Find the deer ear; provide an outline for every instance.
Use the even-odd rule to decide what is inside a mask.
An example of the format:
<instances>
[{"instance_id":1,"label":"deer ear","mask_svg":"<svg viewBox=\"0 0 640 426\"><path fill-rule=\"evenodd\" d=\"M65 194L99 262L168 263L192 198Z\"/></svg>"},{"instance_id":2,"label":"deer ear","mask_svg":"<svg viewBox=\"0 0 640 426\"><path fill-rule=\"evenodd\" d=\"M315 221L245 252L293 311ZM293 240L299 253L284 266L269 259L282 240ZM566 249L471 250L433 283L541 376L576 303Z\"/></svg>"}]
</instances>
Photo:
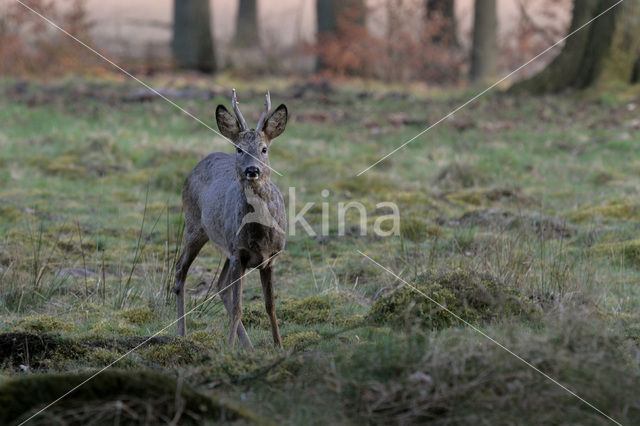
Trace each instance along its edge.
<instances>
[{"instance_id":1,"label":"deer ear","mask_svg":"<svg viewBox=\"0 0 640 426\"><path fill-rule=\"evenodd\" d=\"M233 141L237 140L237 137L240 132L240 127L238 122L236 118L222 105L218 105L216 109L216 119L218 127L223 136Z\"/></svg>"},{"instance_id":2,"label":"deer ear","mask_svg":"<svg viewBox=\"0 0 640 426\"><path fill-rule=\"evenodd\" d=\"M269 116L266 120L262 128L262 130L268 138L270 140L271 140L282 134L285 129L287 122L288 116L288 112L286 107L284 104L280 104Z\"/></svg>"}]
</instances>

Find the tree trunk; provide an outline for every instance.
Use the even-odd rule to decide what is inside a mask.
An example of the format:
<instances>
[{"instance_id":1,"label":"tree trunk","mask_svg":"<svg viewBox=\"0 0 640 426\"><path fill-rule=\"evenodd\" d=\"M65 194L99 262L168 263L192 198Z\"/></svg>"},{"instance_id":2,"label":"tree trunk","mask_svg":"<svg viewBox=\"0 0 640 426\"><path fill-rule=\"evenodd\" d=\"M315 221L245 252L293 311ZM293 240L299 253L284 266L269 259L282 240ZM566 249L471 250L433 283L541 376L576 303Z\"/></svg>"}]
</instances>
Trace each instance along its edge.
<instances>
[{"instance_id":1,"label":"tree trunk","mask_svg":"<svg viewBox=\"0 0 640 426\"><path fill-rule=\"evenodd\" d=\"M496 0L476 0L475 3L473 35L473 42L471 54L471 65L470 76L472 81L477 82L483 81L495 76L497 71L497 27Z\"/></svg>"},{"instance_id":2,"label":"tree trunk","mask_svg":"<svg viewBox=\"0 0 640 426\"><path fill-rule=\"evenodd\" d=\"M318 35L322 34L331 33L335 32L337 28L336 15L334 7L334 0L316 0L317 26L317 31Z\"/></svg>"},{"instance_id":3,"label":"tree trunk","mask_svg":"<svg viewBox=\"0 0 640 426\"><path fill-rule=\"evenodd\" d=\"M334 0L316 0L317 35L317 42L319 46L326 37L336 33L337 27L336 13L334 7ZM316 62L315 67L316 71L321 71L327 69L327 64L323 55L319 54L316 58Z\"/></svg>"},{"instance_id":4,"label":"tree trunk","mask_svg":"<svg viewBox=\"0 0 640 426\"><path fill-rule=\"evenodd\" d=\"M318 34L335 33L340 31L340 26L350 24L365 25L366 15L365 0L316 0L317 26L317 30Z\"/></svg>"},{"instance_id":5,"label":"tree trunk","mask_svg":"<svg viewBox=\"0 0 640 426\"><path fill-rule=\"evenodd\" d=\"M178 67L185 69L196 70L207 73L213 73L216 69L216 65L211 27L211 20L209 0L174 0L173 38L171 45L174 58Z\"/></svg>"},{"instance_id":6,"label":"tree trunk","mask_svg":"<svg viewBox=\"0 0 640 426\"><path fill-rule=\"evenodd\" d=\"M236 27L234 39L235 44L240 47L256 47L260 44L258 23L257 16L257 0L240 0L238 10L236 21Z\"/></svg>"},{"instance_id":7,"label":"tree trunk","mask_svg":"<svg viewBox=\"0 0 640 426\"><path fill-rule=\"evenodd\" d=\"M569 89L581 89L596 86L602 83L619 82L626 84L638 82L638 67L640 63L640 1L625 1L607 12L568 38L564 47L558 56L541 72L530 78L515 84L510 90L514 92L547 93L555 93ZM572 21L569 34L580 27L616 3L616 0L575 0Z\"/></svg>"},{"instance_id":8,"label":"tree trunk","mask_svg":"<svg viewBox=\"0 0 640 426\"><path fill-rule=\"evenodd\" d=\"M455 15L455 0L426 0L425 5L425 15L427 23L439 17L442 18L446 21L438 34L434 34L431 38L434 43L439 43L443 42L452 45L457 45L457 29Z\"/></svg>"},{"instance_id":9,"label":"tree trunk","mask_svg":"<svg viewBox=\"0 0 640 426\"><path fill-rule=\"evenodd\" d=\"M366 18L365 0L316 0L317 36L317 41L320 45L326 37L339 36L345 25L357 25L364 26ZM326 68L326 63L320 54L316 59L316 71L320 71Z\"/></svg>"}]
</instances>

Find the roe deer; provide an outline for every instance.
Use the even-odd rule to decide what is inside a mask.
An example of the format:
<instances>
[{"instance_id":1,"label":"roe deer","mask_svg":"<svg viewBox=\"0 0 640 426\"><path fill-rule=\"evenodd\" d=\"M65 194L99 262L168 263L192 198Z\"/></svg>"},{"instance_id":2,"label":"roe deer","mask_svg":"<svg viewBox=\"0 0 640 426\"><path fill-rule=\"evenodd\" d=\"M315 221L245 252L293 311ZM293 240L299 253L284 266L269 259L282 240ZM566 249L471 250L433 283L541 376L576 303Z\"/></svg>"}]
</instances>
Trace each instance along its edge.
<instances>
[{"instance_id":1,"label":"roe deer","mask_svg":"<svg viewBox=\"0 0 640 426\"><path fill-rule=\"evenodd\" d=\"M176 264L176 279L174 291L177 295L178 319L178 335L186 336L184 289L185 279L191 264L205 243L211 240L227 258L217 280L217 287L231 320L229 346L234 347L236 333L243 347L253 348L242 322L242 277L247 268L259 267L266 310L270 319L274 345L282 346L275 313L275 303L273 280L273 267L275 255L284 249L286 222L285 207L282 195L276 185L270 181L270 171L268 151L271 142L284 131L288 116L287 107L282 104L271 113L270 93L266 93L265 108L255 129L249 129L238 107L235 88L232 93L232 106L237 119L221 104L216 107L216 120L220 132L236 146L236 155L217 152L206 157L189 173L183 187L182 196L185 220L185 246Z\"/></svg>"}]
</instances>

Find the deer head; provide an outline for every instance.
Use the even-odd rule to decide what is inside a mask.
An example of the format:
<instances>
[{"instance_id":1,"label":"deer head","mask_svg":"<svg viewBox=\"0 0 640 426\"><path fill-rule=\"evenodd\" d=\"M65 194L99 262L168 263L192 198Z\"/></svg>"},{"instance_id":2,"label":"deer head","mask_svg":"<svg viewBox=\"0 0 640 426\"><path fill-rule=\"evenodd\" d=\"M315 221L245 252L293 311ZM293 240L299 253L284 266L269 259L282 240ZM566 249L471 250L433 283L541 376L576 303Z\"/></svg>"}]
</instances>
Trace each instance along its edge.
<instances>
[{"instance_id":1,"label":"deer head","mask_svg":"<svg viewBox=\"0 0 640 426\"><path fill-rule=\"evenodd\" d=\"M271 142L285 130L288 117L288 112L286 107L283 103L271 113L271 105L270 94L267 90L265 97L265 109L261 116L255 129L249 129L239 108L235 88L232 92L232 108L235 113L236 118L222 105L218 105L216 109L216 119L218 127L223 136L232 141L236 148L236 169L240 182L247 182L260 183L268 180L270 176L270 166L268 153Z\"/></svg>"}]
</instances>

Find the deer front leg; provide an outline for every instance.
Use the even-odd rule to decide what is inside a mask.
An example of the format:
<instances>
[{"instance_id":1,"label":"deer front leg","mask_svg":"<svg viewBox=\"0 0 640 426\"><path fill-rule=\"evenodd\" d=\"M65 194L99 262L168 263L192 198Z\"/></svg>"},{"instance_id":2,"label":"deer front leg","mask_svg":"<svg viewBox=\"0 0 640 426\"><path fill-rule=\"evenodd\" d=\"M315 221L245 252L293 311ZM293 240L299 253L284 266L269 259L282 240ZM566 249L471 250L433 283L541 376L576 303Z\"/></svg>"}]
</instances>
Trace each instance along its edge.
<instances>
[{"instance_id":1,"label":"deer front leg","mask_svg":"<svg viewBox=\"0 0 640 426\"><path fill-rule=\"evenodd\" d=\"M271 265L265 268L260 270L260 275L266 311L270 319L272 334L275 346L282 348L282 344L275 312L275 298L273 284L273 269Z\"/></svg>"},{"instance_id":2,"label":"deer front leg","mask_svg":"<svg viewBox=\"0 0 640 426\"><path fill-rule=\"evenodd\" d=\"M220 296L231 319L233 310L233 300L231 288L227 288L233 281L229 279L230 269L230 260L226 259L224 265L217 282L217 289L220 293ZM241 320L238 325L237 335L241 343L244 347L252 348L252 344Z\"/></svg>"},{"instance_id":3,"label":"deer front leg","mask_svg":"<svg viewBox=\"0 0 640 426\"><path fill-rule=\"evenodd\" d=\"M244 333L238 333L240 324L241 326L242 308L243 278L244 270L239 259L234 259L232 258L230 263L229 280L229 285L231 285L232 299L230 314L230 323L229 345L232 349L235 344L235 338L237 333L240 337L241 344L248 349L254 348L245 330Z\"/></svg>"}]
</instances>

